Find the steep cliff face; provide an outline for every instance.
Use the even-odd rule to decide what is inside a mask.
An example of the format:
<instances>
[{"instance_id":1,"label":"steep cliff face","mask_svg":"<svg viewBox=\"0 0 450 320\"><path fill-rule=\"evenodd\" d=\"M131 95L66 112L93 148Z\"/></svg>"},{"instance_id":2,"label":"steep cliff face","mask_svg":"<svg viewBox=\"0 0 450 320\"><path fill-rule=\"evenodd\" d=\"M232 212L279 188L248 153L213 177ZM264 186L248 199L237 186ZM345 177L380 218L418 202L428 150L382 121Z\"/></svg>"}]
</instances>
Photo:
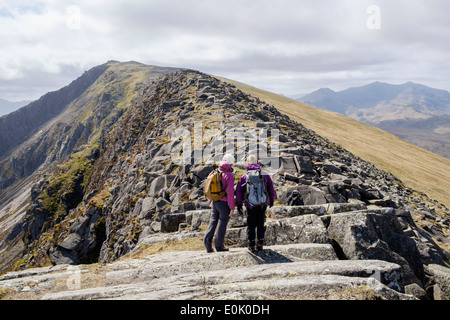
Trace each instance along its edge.
<instances>
[{"instance_id":1,"label":"steep cliff face","mask_svg":"<svg viewBox=\"0 0 450 320\"><path fill-rule=\"evenodd\" d=\"M278 202L269 212L272 222L268 223L268 240L270 245L310 242L332 245L339 257L346 259L380 259L400 264L409 284L424 281L423 263L445 264L449 261L447 256L449 215L447 208L408 188L392 174L381 170L285 116L272 106L239 90L234 86L197 71L145 68L141 65L132 65L138 69L118 72L122 64L114 64L72 106L82 103L84 109L76 114L77 122L53 125L52 130L68 126L47 151L48 168L42 168L31 188L29 201L23 201L26 212L1 244L2 256L8 247L15 255L8 267L23 268L53 264L80 264L96 262L112 262L136 249L151 237L172 233L187 227L195 231L208 219L209 205L202 193L202 182L212 169L212 163L221 159L225 152L232 152L236 158L235 174L237 179L245 170L245 156L250 152L256 152L266 171L272 176L278 195ZM228 240L232 245L243 246L243 221L236 216L229 226L238 228L229 231ZM299 189L306 206L302 208L285 207L286 199L293 189ZM435 218L426 231L418 227L413 219L424 221L431 215ZM354 220L332 214L359 210ZM20 245L23 251L12 250ZM306 218L295 217L307 214Z\"/></svg>"},{"instance_id":2,"label":"steep cliff face","mask_svg":"<svg viewBox=\"0 0 450 320\"><path fill-rule=\"evenodd\" d=\"M0 189L4 189L19 179L29 176L42 164L48 165L69 155L77 148L89 143L93 143L117 120L132 100L141 93L143 83L156 79L164 74L176 70L170 68L150 67L134 62L121 64L117 62L110 62L91 69L69 85L55 92L46 94L42 98L19 110L7 116L0 119L0 182Z\"/></svg>"},{"instance_id":3,"label":"steep cliff face","mask_svg":"<svg viewBox=\"0 0 450 320\"><path fill-rule=\"evenodd\" d=\"M12 113L0 118L0 158L4 156L7 152L25 140L41 126L61 113L69 103L76 99L97 80L100 75L109 67L105 64L93 68L85 73L80 77L67 86L57 91L48 93L39 99L20 109Z\"/></svg>"},{"instance_id":4,"label":"steep cliff face","mask_svg":"<svg viewBox=\"0 0 450 320\"><path fill-rule=\"evenodd\" d=\"M74 166L78 168L65 174L48 193L58 193L61 187L60 180L64 181L66 197L79 198L83 191L75 185L81 182L69 175L73 174L78 175L89 167L89 162L80 156L74 155L75 160L81 158L80 163L69 158L80 151L84 156L89 154L130 105L132 100L142 94L142 90L150 83L165 74L176 71L177 69L147 66L135 62L121 63L112 61L88 71L68 86L56 92L47 94L39 100L1 120L0 130L8 131L7 136L13 134L14 138L5 145L0 160L0 211L4 227L0 237L0 242L5 240L0 249L3 258L0 264L2 268L11 263L23 249L21 241L17 241L17 237L22 231L19 225L14 228L10 227L20 221L30 206L30 199L38 194L37 187L31 187L47 175L55 176L62 164L61 170L71 166L72 161L77 162ZM50 201L51 197L44 198L43 205L53 209L56 205ZM26 131L17 124L18 120L27 122ZM71 209L76 201L70 200L67 205ZM24 117L19 116L24 112ZM42 202L42 196L38 201ZM38 234L43 230L37 230Z\"/></svg>"},{"instance_id":5,"label":"steep cliff face","mask_svg":"<svg viewBox=\"0 0 450 320\"><path fill-rule=\"evenodd\" d=\"M41 128L57 117L66 110L69 104L81 96L86 89L90 87L107 68L106 64L96 67L86 72L79 78L67 86L57 91L48 93L39 99L20 109L0 119L0 189L4 189L14 183L17 179L21 179L33 173L45 160L48 152L54 142L53 137L61 132L62 128L58 127L53 130L48 129L44 132Z\"/></svg>"}]
</instances>

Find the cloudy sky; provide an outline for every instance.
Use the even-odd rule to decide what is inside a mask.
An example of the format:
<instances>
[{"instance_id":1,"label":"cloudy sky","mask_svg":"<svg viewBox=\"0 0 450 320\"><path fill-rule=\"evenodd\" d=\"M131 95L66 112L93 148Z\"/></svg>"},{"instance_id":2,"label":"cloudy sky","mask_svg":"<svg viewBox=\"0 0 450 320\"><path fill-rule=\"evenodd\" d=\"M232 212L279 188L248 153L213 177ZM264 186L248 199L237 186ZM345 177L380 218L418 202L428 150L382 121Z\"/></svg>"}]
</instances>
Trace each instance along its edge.
<instances>
[{"instance_id":1,"label":"cloudy sky","mask_svg":"<svg viewBox=\"0 0 450 320\"><path fill-rule=\"evenodd\" d=\"M324 87L340 90L377 81L400 83L411 81L450 91L450 0L270 0L113 0L32 0L0 0L0 98L12 101L37 99L46 92L56 90L66 85L90 68L110 60L127 61L132 60L154 65L192 68L208 73L227 77L277 93L292 95L309 92Z\"/></svg>"}]
</instances>

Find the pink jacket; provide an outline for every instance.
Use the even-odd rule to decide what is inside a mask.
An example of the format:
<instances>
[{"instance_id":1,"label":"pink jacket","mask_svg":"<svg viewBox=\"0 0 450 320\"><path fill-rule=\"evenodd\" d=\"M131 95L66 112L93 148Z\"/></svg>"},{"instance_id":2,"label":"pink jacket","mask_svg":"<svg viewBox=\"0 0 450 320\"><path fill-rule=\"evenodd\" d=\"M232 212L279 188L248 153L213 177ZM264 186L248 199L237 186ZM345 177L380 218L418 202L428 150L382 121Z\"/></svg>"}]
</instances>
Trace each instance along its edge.
<instances>
[{"instance_id":1,"label":"pink jacket","mask_svg":"<svg viewBox=\"0 0 450 320\"><path fill-rule=\"evenodd\" d=\"M231 212L233 212L235 208L234 193L234 177L232 173L232 168L227 162L223 161L219 163L219 168L222 172L222 188L226 191L226 195L219 201L223 201L227 202Z\"/></svg>"}]
</instances>

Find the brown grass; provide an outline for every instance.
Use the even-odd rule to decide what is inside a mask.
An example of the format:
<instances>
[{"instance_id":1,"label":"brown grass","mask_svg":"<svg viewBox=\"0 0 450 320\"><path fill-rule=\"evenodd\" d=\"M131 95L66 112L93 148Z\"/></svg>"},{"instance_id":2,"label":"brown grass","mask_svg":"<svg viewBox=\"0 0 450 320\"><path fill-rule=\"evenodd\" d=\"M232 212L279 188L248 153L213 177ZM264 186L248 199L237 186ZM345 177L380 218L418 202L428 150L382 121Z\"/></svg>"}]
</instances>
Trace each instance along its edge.
<instances>
[{"instance_id":1,"label":"brown grass","mask_svg":"<svg viewBox=\"0 0 450 320\"><path fill-rule=\"evenodd\" d=\"M205 250L202 237L192 237L190 238L186 238L182 240L177 240L170 238L164 241L151 244L144 244L140 246L137 250L130 253L126 255L118 260L137 259L142 258L146 256L164 252L183 251L196 251Z\"/></svg>"}]
</instances>

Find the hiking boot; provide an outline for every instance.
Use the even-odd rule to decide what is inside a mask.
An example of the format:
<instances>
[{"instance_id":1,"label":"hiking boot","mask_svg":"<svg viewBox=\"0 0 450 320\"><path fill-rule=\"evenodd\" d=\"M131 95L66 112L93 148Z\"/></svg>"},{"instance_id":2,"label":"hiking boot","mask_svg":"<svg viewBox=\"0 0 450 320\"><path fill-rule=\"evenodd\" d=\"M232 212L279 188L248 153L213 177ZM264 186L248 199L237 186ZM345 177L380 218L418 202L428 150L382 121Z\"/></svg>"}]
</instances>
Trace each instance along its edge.
<instances>
[{"instance_id":1,"label":"hiking boot","mask_svg":"<svg viewBox=\"0 0 450 320\"><path fill-rule=\"evenodd\" d=\"M248 250L252 252L255 252L256 251L255 246L255 240L249 240L248 243Z\"/></svg>"},{"instance_id":2,"label":"hiking boot","mask_svg":"<svg viewBox=\"0 0 450 320\"><path fill-rule=\"evenodd\" d=\"M258 251L262 251L263 249L263 247L264 239L258 239L258 243L256 247L257 252Z\"/></svg>"},{"instance_id":3,"label":"hiking boot","mask_svg":"<svg viewBox=\"0 0 450 320\"><path fill-rule=\"evenodd\" d=\"M228 247L224 247L222 248L218 248L220 249L216 248L217 253L218 252L225 251L229 251L229 248Z\"/></svg>"}]
</instances>

